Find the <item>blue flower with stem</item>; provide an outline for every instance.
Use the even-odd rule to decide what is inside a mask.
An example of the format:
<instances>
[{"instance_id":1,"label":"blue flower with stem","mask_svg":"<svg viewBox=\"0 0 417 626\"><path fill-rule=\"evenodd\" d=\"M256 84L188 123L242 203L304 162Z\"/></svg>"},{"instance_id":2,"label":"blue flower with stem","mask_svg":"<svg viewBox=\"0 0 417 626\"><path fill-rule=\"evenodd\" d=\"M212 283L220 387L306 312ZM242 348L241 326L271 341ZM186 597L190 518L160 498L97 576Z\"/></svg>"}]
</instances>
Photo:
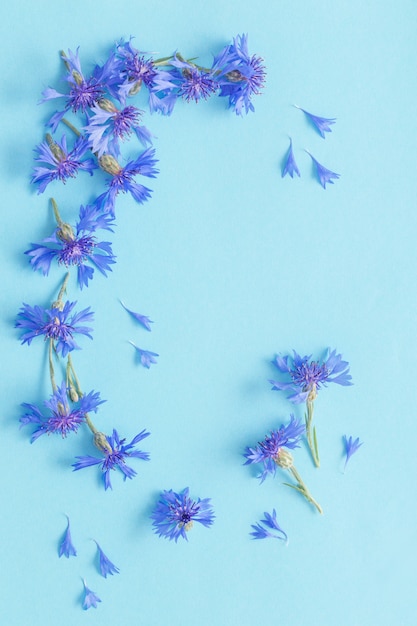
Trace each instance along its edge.
<instances>
[{"instance_id":1,"label":"blue flower with stem","mask_svg":"<svg viewBox=\"0 0 417 626\"><path fill-rule=\"evenodd\" d=\"M67 516L67 527L62 540L60 544L58 553L61 558L64 554L68 558L71 556L77 556L76 550L72 543L72 540L70 530L70 524L69 517Z\"/></svg>"},{"instance_id":2,"label":"blue flower with stem","mask_svg":"<svg viewBox=\"0 0 417 626\"><path fill-rule=\"evenodd\" d=\"M107 575L112 575L120 571L117 566L112 563L104 553L97 541L94 540L97 548L99 561L99 567L101 575L105 578L107 578Z\"/></svg>"},{"instance_id":3,"label":"blue flower with stem","mask_svg":"<svg viewBox=\"0 0 417 626\"><path fill-rule=\"evenodd\" d=\"M282 178L288 173L292 179L296 173L300 178L300 172L297 165L294 157L292 144L292 140L290 137L290 144L284 163L282 170Z\"/></svg>"},{"instance_id":4,"label":"blue flower with stem","mask_svg":"<svg viewBox=\"0 0 417 626\"><path fill-rule=\"evenodd\" d=\"M250 56L248 50L248 46L247 35L243 34L238 36L233 39L233 43L225 47L214 59L212 69L220 86L219 97L227 97L229 100L229 108L233 108L237 115L243 115L243 111L247 113L254 110L254 106L251 100L253 96L260 94L265 82L266 72L262 57L254 55Z\"/></svg>"},{"instance_id":5,"label":"blue flower with stem","mask_svg":"<svg viewBox=\"0 0 417 626\"><path fill-rule=\"evenodd\" d=\"M31 182L39 185L38 194L43 193L48 185L55 180L60 180L65 183L68 178L74 178L80 170L87 171L91 176L97 167L94 160L90 158L84 159L84 157L89 148L87 139L84 137L78 137L72 150L68 150L66 137L64 134L60 142L55 141L49 133L47 133L44 141L38 146L35 149L36 156L34 160L42 165L35 167Z\"/></svg>"},{"instance_id":6,"label":"blue flower with stem","mask_svg":"<svg viewBox=\"0 0 417 626\"><path fill-rule=\"evenodd\" d=\"M307 153L311 158L314 164L319 182L324 189L326 189L326 184L329 183L334 184L334 179L336 180L340 178L340 175L328 169L319 163L315 158L310 152L306 150Z\"/></svg>"},{"instance_id":7,"label":"blue flower with stem","mask_svg":"<svg viewBox=\"0 0 417 626\"><path fill-rule=\"evenodd\" d=\"M84 590L83 609L87 610L92 607L97 608L97 604L101 602L101 600L94 591L90 590L87 586L86 581L83 579Z\"/></svg>"},{"instance_id":8,"label":"blue flower with stem","mask_svg":"<svg viewBox=\"0 0 417 626\"><path fill-rule=\"evenodd\" d=\"M273 362L279 371L289 377L289 381L270 380L273 390L290 392L288 399L295 404L306 403L306 431L308 443L315 464L318 468L320 464L317 444L316 429L311 430L314 411L314 402L320 389L330 383L336 383L343 386L348 386L352 385L348 362L343 360L341 354L337 354L335 350L328 348L323 360L311 360L312 355L302 357L294 350L293 356L287 355L283 356L277 355Z\"/></svg>"},{"instance_id":9,"label":"blue flower with stem","mask_svg":"<svg viewBox=\"0 0 417 626\"><path fill-rule=\"evenodd\" d=\"M57 224L56 228L50 237L46 238L39 244L32 243L30 249L25 252L30 258L30 262L34 270L40 270L44 275L48 275L52 261L56 260L58 264L62 264L67 267L76 266L78 282L81 289L88 285L94 274L94 268L98 269L105 277L108 271L112 271L111 265L115 263L115 258L112 252L111 243L104 241L97 241L96 232L100 227L111 231L113 226L111 214L101 214L95 206L80 206L79 219L74 228L69 224L63 222L59 214L55 199L51 200Z\"/></svg>"},{"instance_id":10,"label":"blue flower with stem","mask_svg":"<svg viewBox=\"0 0 417 626\"><path fill-rule=\"evenodd\" d=\"M95 201L95 205L104 212L108 212L114 215L114 206L116 197L120 193L130 193L136 202L141 203L145 202L151 196L151 190L135 181L135 177L139 175L153 178L157 176L158 171L155 166L158 161L154 158L156 150L148 148L134 160L128 162L123 168L111 154L105 154L99 158L99 164L102 170L112 177L108 182L108 190L99 196Z\"/></svg>"},{"instance_id":11,"label":"blue flower with stem","mask_svg":"<svg viewBox=\"0 0 417 626\"><path fill-rule=\"evenodd\" d=\"M64 438L71 433L77 432L80 426L88 421L88 413L92 411L96 412L99 405L103 403L98 392L92 391L85 395L80 396L77 394L77 401L69 401L69 394L70 389L65 381L59 386L55 386L54 390L49 400L44 402L47 412L42 411L37 405L26 403L21 404L25 411L20 420L21 426L31 425L36 427L31 436L31 443L37 440L41 435L48 434L59 434Z\"/></svg>"},{"instance_id":12,"label":"blue flower with stem","mask_svg":"<svg viewBox=\"0 0 417 626\"><path fill-rule=\"evenodd\" d=\"M336 122L336 118L326 118L314 115L302 108L297 105L294 105L295 107L303 112L320 134L322 138L325 138L325 132L330 132L333 130L329 127Z\"/></svg>"},{"instance_id":13,"label":"blue flower with stem","mask_svg":"<svg viewBox=\"0 0 417 626\"><path fill-rule=\"evenodd\" d=\"M275 538L284 541L288 544L288 537L286 533L281 528L278 523L275 508L273 511L272 516L269 512L264 512L265 518L250 527L254 530L250 534L253 539Z\"/></svg>"},{"instance_id":14,"label":"blue flower with stem","mask_svg":"<svg viewBox=\"0 0 417 626\"><path fill-rule=\"evenodd\" d=\"M189 496L189 488L187 487L178 493L171 490L162 492L159 500L151 516L153 522L154 532L161 537L167 538L176 542L181 537L188 541L187 534L191 529L196 521L206 527L211 527L215 517L210 498L200 499L201 498L193 499Z\"/></svg>"},{"instance_id":15,"label":"blue flower with stem","mask_svg":"<svg viewBox=\"0 0 417 626\"><path fill-rule=\"evenodd\" d=\"M57 299L49 309L37 305L33 307L24 303L17 316L15 327L23 331L20 342L30 345L33 339L43 336L45 340L49 339L50 351L53 349L64 358L71 350L80 349L74 338L75 333L87 336L91 339L90 333L92 329L81 324L92 320L94 314L88 308L76 313L72 311L77 302L62 301L69 275L67 273Z\"/></svg>"},{"instance_id":16,"label":"blue flower with stem","mask_svg":"<svg viewBox=\"0 0 417 626\"><path fill-rule=\"evenodd\" d=\"M288 483L283 484L296 490L322 514L322 509L318 502L313 498L294 465L293 458L289 450L299 447L300 440L305 431L305 426L291 415L290 421L286 426L282 425L278 430L273 430L261 441L254 447L247 447L243 456L246 458L245 465L262 463L263 470L258 477L262 483L269 474L275 476L277 467L287 470L296 479L296 484Z\"/></svg>"},{"instance_id":17,"label":"blue flower with stem","mask_svg":"<svg viewBox=\"0 0 417 626\"><path fill-rule=\"evenodd\" d=\"M130 443L126 443L126 439L121 439L117 431L114 428L111 436L107 436L100 432L94 429L94 443L104 456L99 457L89 456L77 456L77 462L73 465L74 471L97 465L101 467L105 489L112 488L110 476L110 471L118 469L122 472L124 480L127 478L131 479L138 473L126 463L126 459L135 458L145 460L149 460L149 454L140 450L135 450L135 446L142 440L151 434L143 429L139 434L134 437Z\"/></svg>"},{"instance_id":18,"label":"blue flower with stem","mask_svg":"<svg viewBox=\"0 0 417 626\"><path fill-rule=\"evenodd\" d=\"M345 458L344 470L348 462L352 455L356 453L363 444L363 442L360 442L359 438L356 438L354 441L352 436L348 437L344 434L343 439L345 450L346 460Z\"/></svg>"}]
</instances>

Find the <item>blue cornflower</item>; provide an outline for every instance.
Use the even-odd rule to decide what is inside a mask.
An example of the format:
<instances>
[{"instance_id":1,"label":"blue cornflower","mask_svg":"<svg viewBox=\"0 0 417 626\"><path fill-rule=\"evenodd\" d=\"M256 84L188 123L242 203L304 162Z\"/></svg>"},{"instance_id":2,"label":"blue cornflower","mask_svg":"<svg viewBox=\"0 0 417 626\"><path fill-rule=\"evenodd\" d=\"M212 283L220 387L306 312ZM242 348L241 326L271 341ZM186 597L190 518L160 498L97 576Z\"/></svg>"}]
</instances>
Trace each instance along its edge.
<instances>
[{"instance_id":1,"label":"blue cornflower","mask_svg":"<svg viewBox=\"0 0 417 626\"><path fill-rule=\"evenodd\" d=\"M80 397L77 401L69 403L68 398L68 389L64 381L60 387L56 388L48 401L44 401L44 405L48 411L46 415L39 407L33 404L23 403L22 406L25 410L24 415L19 419L22 426L31 424L37 427L31 437L31 443L38 439L41 435L46 434L57 433L64 437L73 432L77 432L78 428L86 421L86 414L92 411L96 412L98 406L104 402L100 397L100 393L92 391L87 394Z\"/></svg>"},{"instance_id":2,"label":"blue cornflower","mask_svg":"<svg viewBox=\"0 0 417 626\"><path fill-rule=\"evenodd\" d=\"M175 69L173 72L173 78L178 87L178 95L188 102L192 100L197 102L201 99L206 99L218 90L219 86L213 71L207 71L200 68L194 64L181 59L176 54L170 63Z\"/></svg>"},{"instance_id":3,"label":"blue cornflower","mask_svg":"<svg viewBox=\"0 0 417 626\"><path fill-rule=\"evenodd\" d=\"M300 173L294 157L292 145L292 140L290 137L290 145L287 153L282 171L282 177L288 174L293 178L295 172L300 178Z\"/></svg>"},{"instance_id":4,"label":"blue cornflower","mask_svg":"<svg viewBox=\"0 0 417 626\"><path fill-rule=\"evenodd\" d=\"M273 362L280 372L290 375L291 382L282 382L274 380L269 381L273 386L273 390L287 391L291 392L288 399L295 404L299 404L316 398L318 390L323 386L327 386L327 383L336 383L344 386L348 386L352 385L349 370L349 363L342 360L341 354L336 354L336 350L331 351L328 347L325 357L322 361L311 361L311 355L302 357L294 351L292 357L288 355L284 356L277 355Z\"/></svg>"},{"instance_id":5,"label":"blue cornflower","mask_svg":"<svg viewBox=\"0 0 417 626\"><path fill-rule=\"evenodd\" d=\"M104 553L101 548L99 544L94 540L96 544L98 552L99 560L99 566L100 572L103 577L107 578L107 575L112 575L116 573L119 573L119 569L112 563Z\"/></svg>"},{"instance_id":6,"label":"blue cornflower","mask_svg":"<svg viewBox=\"0 0 417 626\"><path fill-rule=\"evenodd\" d=\"M281 529L277 521L276 515L276 511L274 508L272 515L268 512L264 512L265 518L255 525L251 525L253 532L249 533L251 534L253 539L275 538L288 542L288 537L286 533ZM274 531L272 534L268 528ZM260 525L264 524L267 528Z\"/></svg>"},{"instance_id":7,"label":"blue cornflower","mask_svg":"<svg viewBox=\"0 0 417 626\"><path fill-rule=\"evenodd\" d=\"M97 603L101 602L101 600L97 595L97 594L88 588L84 579L83 581L84 589L84 593L83 608L86 610L92 607L97 608Z\"/></svg>"},{"instance_id":8,"label":"blue cornflower","mask_svg":"<svg viewBox=\"0 0 417 626\"><path fill-rule=\"evenodd\" d=\"M58 553L61 558L64 554L68 558L71 556L76 556L77 554L76 550L72 543L71 535L70 530L70 521L67 515L67 527L62 540L60 544Z\"/></svg>"},{"instance_id":9,"label":"blue cornflower","mask_svg":"<svg viewBox=\"0 0 417 626\"><path fill-rule=\"evenodd\" d=\"M210 498L192 500L189 496L189 489L188 487L177 493L171 490L162 492L159 500L151 516L155 533L170 540L174 539L176 543L181 536L188 541L187 532L192 528L194 521L200 523L206 527L211 526L215 518Z\"/></svg>"},{"instance_id":10,"label":"blue cornflower","mask_svg":"<svg viewBox=\"0 0 417 626\"><path fill-rule=\"evenodd\" d=\"M139 356L141 364L148 369L150 368L151 364L157 364L156 357L159 357L159 354L151 352L151 351L144 350L135 345L134 343L130 341L131 345L135 348Z\"/></svg>"},{"instance_id":11,"label":"blue cornflower","mask_svg":"<svg viewBox=\"0 0 417 626\"><path fill-rule=\"evenodd\" d=\"M75 457L79 460L73 466L75 471L95 465L100 465L102 470L105 489L112 488L110 477L110 471L119 468L123 475L125 481L127 478L131 479L135 476L137 472L127 465L125 459L128 458L138 458L144 460L149 460L149 454L138 450L134 450L135 445L151 434L145 430L142 431L127 444L125 443L126 439L120 439L118 432L114 429L112 435L105 437L105 445L101 444L97 446L102 450L105 459L91 456L87 456ZM101 433L96 433L96 435L101 435Z\"/></svg>"},{"instance_id":12,"label":"blue cornflower","mask_svg":"<svg viewBox=\"0 0 417 626\"><path fill-rule=\"evenodd\" d=\"M305 427L291 414L289 424L286 426L282 425L278 430L273 431L267 436L254 448L247 447L244 454L246 460L245 465L256 463L263 463L263 471L258 477L262 483L269 474L275 475L277 466L286 467L289 454L285 451L285 448L292 449L299 447L299 442L305 431Z\"/></svg>"},{"instance_id":13,"label":"blue cornflower","mask_svg":"<svg viewBox=\"0 0 417 626\"><path fill-rule=\"evenodd\" d=\"M325 132L330 132L333 130L329 127L336 122L336 118L325 118L314 115L308 112L302 108L297 105L293 105L298 109L302 111L312 123L322 137L325 138Z\"/></svg>"},{"instance_id":14,"label":"blue cornflower","mask_svg":"<svg viewBox=\"0 0 417 626\"><path fill-rule=\"evenodd\" d=\"M148 148L136 159L127 163L124 167L121 167L114 157L106 154L99 158L99 163L101 168L112 177L108 183L108 190L102 194L96 199L95 203L98 208L106 212L114 213L114 205L117 195L121 192L123 193L130 192L133 198L139 203L144 203L150 196L151 190L144 186L135 182L133 177L140 175L155 178L158 172L154 165L158 162L155 158L155 150Z\"/></svg>"},{"instance_id":15,"label":"blue cornflower","mask_svg":"<svg viewBox=\"0 0 417 626\"><path fill-rule=\"evenodd\" d=\"M139 124L139 120L143 112L134 106L127 106L122 109L118 109L109 99L103 98L92 109L93 114L88 120L88 125L84 127L91 150L100 157L107 152L117 158L120 154L119 142L126 139L135 133L140 142L145 146L152 143L152 136L148 129L144 126Z\"/></svg>"},{"instance_id":16,"label":"blue cornflower","mask_svg":"<svg viewBox=\"0 0 417 626\"><path fill-rule=\"evenodd\" d=\"M241 115L245 112L254 111L254 107L251 101L252 96L260 93L264 85L266 73L265 67L263 64L263 59L255 55L249 57L247 41L247 35L236 36L233 41L233 44L227 46L215 57L212 69L215 73L221 88L219 96L229 98L229 108L233 108L237 115Z\"/></svg>"},{"instance_id":17,"label":"blue cornflower","mask_svg":"<svg viewBox=\"0 0 417 626\"><path fill-rule=\"evenodd\" d=\"M148 90L150 111L169 115L172 112L177 96L174 92L175 87L170 72L163 69L150 58L146 59L143 53L134 48L130 39L129 43L121 41L116 48L116 57L118 60L118 69L121 81L118 90L119 97L123 102L127 96L135 95L140 90L143 84Z\"/></svg>"},{"instance_id":18,"label":"blue cornflower","mask_svg":"<svg viewBox=\"0 0 417 626\"><path fill-rule=\"evenodd\" d=\"M65 111L72 110L75 114L80 110L83 114L94 105L105 94L105 86L106 80L110 73L111 68L106 64L107 75L102 68L96 68L92 76L87 78L83 74L79 58L79 47L76 52L68 51L68 55L62 52L62 57L67 69L65 80L69 83L70 92L66 94L59 92L52 88L46 88L42 94L41 103L52 99L61 98L65 99ZM61 119L65 113L60 113Z\"/></svg>"},{"instance_id":19,"label":"blue cornflower","mask_svg":"<svg viewBox=\"0 0 417 626\"><path fill-rule=\"evenodd\" d=\"M149 331L151 331L151 327L150 324L154 322L148 318L150 317L135 312L126 307L124 303L120 301L121 304L126 311L138 322ZM139 350L136 346L134 347ZM153 355L156 356L160 356L158 355Z\"/></svg>"},{"instance_id":20,"label":"blue cornflower","mask_svg":"<svg viewBox=\"0 0 417 626\"><path fill-rule=\"evenodd\" d=\"M326 184L329 183L334 184L334 180L339 179L340 175L327 169L316 160L311 153L306 150L307 154L309 154L315 166L319 182L325 190L326 188Z\"/></svg>"},{"instance_id":21,"label":"blue cornflower","mask_svg":"<svg viewBox=\"0 0 417 626\"><path fill-rule=\"evenodd\" d=\"M56 352L64 357L71 351L79 348L73 336L75 334L82 334L92 338L90 334L91 328L78 325L81 323L92 320L94 314L90 311L90 307L79 312L71 314L76 302L71 302L67 301L64 305L62 302L55 303L49 310L37 305L33 307L25 303L17 315L16 327L24 331L21 337L22 344L26 343L29 345L34 338L43 335L45 339L51 339L55 345Z\"/></svg>"},{"instance_id":22,"label":"blue cornflower","mask_svg":"<svg viewBox=\"0 0 417 626\"><path fill-rule=\"evenodd\" d=\"M344 442L346 458L344 467L346 468L346 466L348 462L352 455L356 453L360 446L363 445L363 442L360 442L359 438L356 438L354 441L352 436L348 436L350 437L348 439L346 435L344 435L343 440Z\"/></svg>"},{"instance_id":23,"label":"blue cornflower","mask_svg":"<svg viewBox=\"0 0 417 626\"><path fill-rule=\"evenodd\" d=\"M110 242L98 242L95 235L97 229L101 228L112 230L112 217L108 214L100 214L96 206L80 206L79 219L75 226L75 230L68 224L60 222L52 235L44 240L39 244L32 243L30 249L25 252L30 258L30 262L34 270L40 270L44 275L48 275L52 261L56 259L58 263L67 266L77 266L78 283L81 289L88 285L88 281L93 277L95 267L105 276L107 272L112 270L111 266L115 261ZM94 267L90 267L87 263L91 263Z\"/></svg>"},{"instance_id":24,"label":"blue cornflower","mask_svg":"<svg viewBox=\"0 0 417 626\"><path fill-rule=\"evenodd\" d=\"M74 178L80 169L89 172L91 176L93 171L97 166L93 159L83 159L84 156L88 149L88 142L85 137L79 137L76 141L73 149L68 152L66 137L64 134L60 142L55 142L48 132L45 141L35 148L37 156L34 160L44 165L35 167L31 182L39 184L38 194L43 193L50 182L56 180L60 180L65 183L68 178Z\"/></svg>"}]
</instances>

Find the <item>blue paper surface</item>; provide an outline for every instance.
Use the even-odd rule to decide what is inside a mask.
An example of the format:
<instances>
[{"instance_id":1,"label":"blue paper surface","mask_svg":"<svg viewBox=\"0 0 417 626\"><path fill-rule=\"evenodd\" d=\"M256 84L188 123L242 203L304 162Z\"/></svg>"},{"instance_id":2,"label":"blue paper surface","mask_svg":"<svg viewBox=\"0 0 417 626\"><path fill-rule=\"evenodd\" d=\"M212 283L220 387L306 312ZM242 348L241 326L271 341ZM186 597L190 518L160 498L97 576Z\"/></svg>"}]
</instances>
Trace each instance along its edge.
<instances>
[{"instance_id":1,"label":"blue paper surface","mask_svg":"<svg viewBox=\"0 0 417 626\"><path fill-rule=\"evenodd\" d=\"M36 6L17 0L0 10L3 27L2 82L2 314L1 319L2 389L2 488L0 597L6 626L74 626L83 620L102 625L139 623L151 626L248 626L258 624L341 626L413 626L417 621L414 598L416 550L416 459L417 423L414 413L417 345L415 271L416 264L417 84L415 78L417 5L414 1L258 2L241 6L225 0L166 2L42 2ZM264 57L268 75L263 95L254 99L256 112L239 119L219 98L196 105L179 102L170 118L146 115L145 124L154 134L160 174L152 184L153 198L142 207L126 196L118 200L113 248L118 261L108 279L97 275L89 288L79 292L72 274L68 298L95 310L94 341L82 340L74 358L83 387L100 391L106 401L95 420L108 433L115 427L129 439L145 427L153 433L141 446L152 454L150 463L136 462L137 478L124 484L120 475L112 477L113 491L105 492L95 468L72 474L74 456L92 452L87 431L64 439L43 436L31 446L27 429L19 430L20 402L40 402L50 394L44 343L20 346L13 324L21 302L47 305L56 295L64 271L55 267L48 278L32 271L23 252L54 228L49 198L55 196L63 216L71 222L96 187L86 174L63 185L55 183L42 196L29 184L34 147L41 141L50 107L36 106L44 87L62 88L59 50L79 47L83 65L104 60L113 42L133 35L137 48L165 56L178 49L187 57L199 56L205 64L236 35L248 32L250 52ZM291 405L281 393L271 392L268 380L277 374L270 362L277 352L322 355L327 347L337 348L350 363L354 387L332 385L318 394L315 418L323 466L315 470L305 445L294 452L297 468L325 511L323 517L283 483L288 477L281 472L259 485L252 467L243 466L243 451L303 409ZM217 518L212 528L193 527L188 542L172 543L154 536L149 517L161 490L189 488L194 497L211 497ZM274 508L290 543L250 540L250 526ZM294 105L337 121L323 140ZM105 581L97 570L95 538L121 570ZM322 190L305 149L342 178ZM68 514L77 558L58 559L58 546L66 526ZM301 178L280 177L290 135ZM137 364L130 341L161 355L149 371ZM81 606L83 577L103 602L84 615ZM365 442L343 473L345 433ZM153 319L151 334L135 324L118 300Z\"/></svg>"}]
</instances>

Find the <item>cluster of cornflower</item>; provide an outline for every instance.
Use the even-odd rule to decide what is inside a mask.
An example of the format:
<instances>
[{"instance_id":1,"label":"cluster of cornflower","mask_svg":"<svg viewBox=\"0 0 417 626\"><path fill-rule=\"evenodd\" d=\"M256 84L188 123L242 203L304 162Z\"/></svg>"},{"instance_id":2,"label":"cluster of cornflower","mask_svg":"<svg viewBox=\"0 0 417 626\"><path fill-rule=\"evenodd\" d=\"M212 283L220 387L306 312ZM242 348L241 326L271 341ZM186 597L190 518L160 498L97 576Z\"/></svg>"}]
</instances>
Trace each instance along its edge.
<instances>
[{"instance_id":1,"label":"cluster of cornflower","mask_svg":"<svg viewBox=\"0 0 417 626\"><path fill-rule=\"evenodd\" d=\"M128 193L138 204L147 201L153 192L143 182L143 178L155 178L158 172L152 134L143 123L144 111L134 104L135 97L142 88L147 91L149 111L170 116L178 100L199 102L215 94L226 99L228 106L238 115L255 110L251 98L262 90L265 79L265 68L259 56L249 54L247 35L238 35L215 56L210 68L205 68L177 53L157 60L135 48L132 41L118 41L103 64L95 65L88 74L82 68L79 51L60 52L63 65L62 90L49 87L43 91L41 103L57 102L61 105L47 120L45 138L36 148L32 182L41 194L49 187L76 177L85 172L100 179L104 190L79 208L78 217L68 221L62 218L57 202L50 198L56 227L40 242L31 244L26 253L33 269L47 276L54 262L67 269L57 298L47 306L24 304L17 315L16 326L21 332L21 342L28 345L42 337L47 348L47 363L52 390L51 397L40 404L24 403L21 426L32 426L31 441L36 441L44 434L66 437L86 426L91 430L93 443L98 453L78 456L73 466L74 471L97 465L101 471L105 489L111 488L111 472L118 469L125 479L135 477L136 471L127 463L132 459L149 460L148 453L137 449L137 445L150 434L145 428L130 440L121 437L115 428L109 436L96 427L91 416L103 404L99 391L83 391L72 360L73 351L80 348L77 339L91 338L93 314L90 307L77 312L75 302L66 298L70 270L76 270L79 289L87 288L97 271L106 277L116 261L111 242L103 240L102 231L114 232L117 197ZM157 353L142 349L133 344L144 368L156 362ZM150 319L127 309L141 325L150 330ZM126 147L133 138L134 156L125 157Z\"/></svg>"}]
</instances>

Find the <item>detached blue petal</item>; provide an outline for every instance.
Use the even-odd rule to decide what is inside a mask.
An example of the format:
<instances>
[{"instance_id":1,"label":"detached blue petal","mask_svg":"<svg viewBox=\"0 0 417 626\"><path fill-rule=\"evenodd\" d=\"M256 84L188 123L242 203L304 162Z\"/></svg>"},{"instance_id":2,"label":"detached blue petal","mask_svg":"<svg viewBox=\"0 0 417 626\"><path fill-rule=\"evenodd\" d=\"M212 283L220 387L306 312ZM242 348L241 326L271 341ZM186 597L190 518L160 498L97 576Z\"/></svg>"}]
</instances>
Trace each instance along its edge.
<instances>
[{"instance_id":1,"label":"detached blue petal","mask_svg":"<svg viewBox=\"0 0 417 626\"><path fill-rule=\"evenodd\" d=\"M300 178L300 173L294 157L292 146L292 141L290 138L290 145L285 159L284 164L282 171L282 177L288 174L293 178L295 172Z\"/></svg>"},{"instance_id":2,"label":"detached blue petal","mask_svg":"<svg viewBox=\"0 0 417 626\"><path fill-rule=\"evenodd\" d=\"M330 132L333 130L329 127L336 122L336 118L326 118L314 115L296 105L293 106L298 109L302 111L307 117L320 134L322 138L325 138L325 132Z\"/></svg>"}]
</instances>

